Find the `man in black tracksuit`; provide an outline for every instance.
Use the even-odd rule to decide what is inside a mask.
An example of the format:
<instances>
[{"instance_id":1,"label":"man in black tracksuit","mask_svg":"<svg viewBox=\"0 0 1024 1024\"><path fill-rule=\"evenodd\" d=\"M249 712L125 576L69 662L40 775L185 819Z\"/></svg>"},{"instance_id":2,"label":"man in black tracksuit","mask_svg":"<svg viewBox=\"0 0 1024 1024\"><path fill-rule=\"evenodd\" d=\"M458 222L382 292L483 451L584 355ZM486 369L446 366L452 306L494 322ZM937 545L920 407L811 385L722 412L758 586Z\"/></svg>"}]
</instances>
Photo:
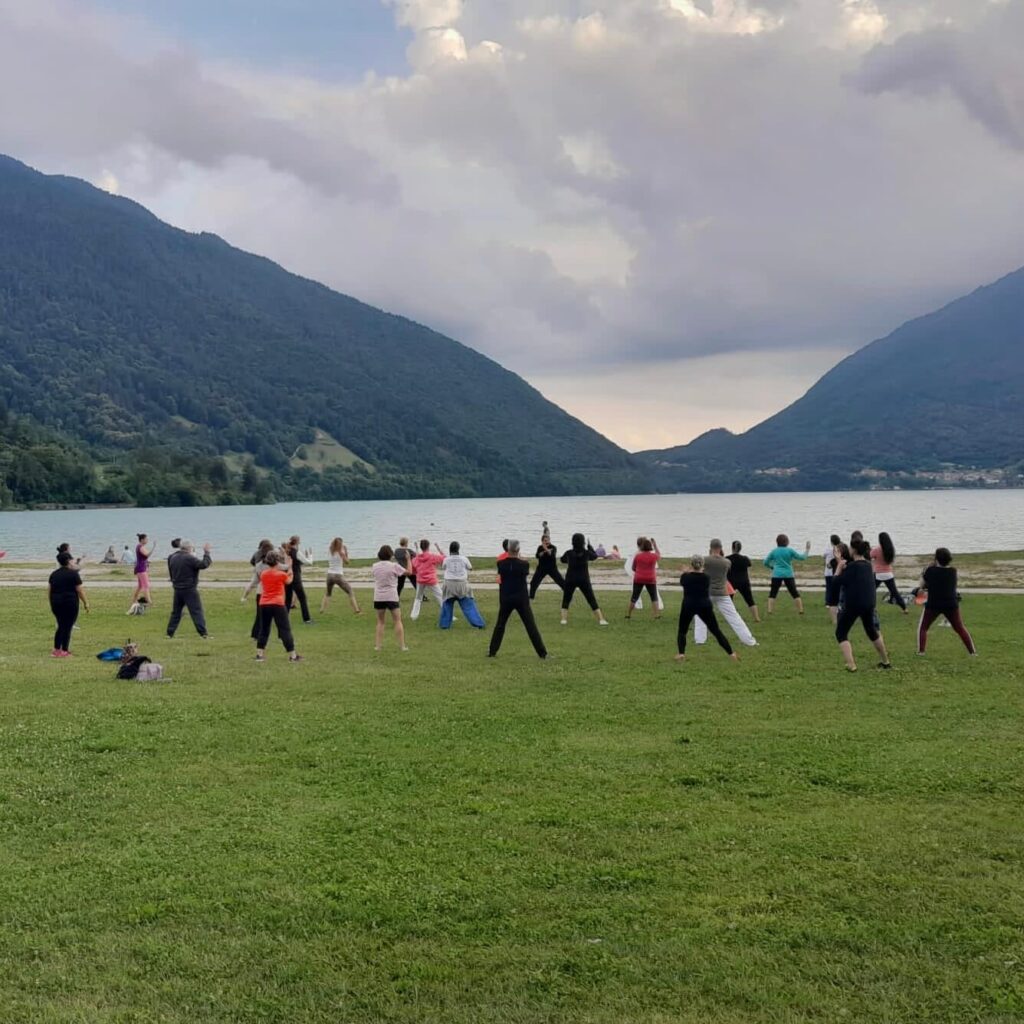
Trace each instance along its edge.
<instances>
[{"instance_id":1,"label":"man in black tracksuit","mask_svg":"<svg viewBox=\"0 0 1024 1024\"><path fill-rule=\"evenodd\" d=\"M199 572L211 565L210 544L204 544L204 555L202 560L194 554L194 546L190 540L181 540L179 548L168 557L168 569L173 588L173 605L167 628L167 637L173 638L182 618L183 610L187 608L197 631L201 637L206 638L208 634L202 605L198 591Z\"/></svg>"}]
</instances>

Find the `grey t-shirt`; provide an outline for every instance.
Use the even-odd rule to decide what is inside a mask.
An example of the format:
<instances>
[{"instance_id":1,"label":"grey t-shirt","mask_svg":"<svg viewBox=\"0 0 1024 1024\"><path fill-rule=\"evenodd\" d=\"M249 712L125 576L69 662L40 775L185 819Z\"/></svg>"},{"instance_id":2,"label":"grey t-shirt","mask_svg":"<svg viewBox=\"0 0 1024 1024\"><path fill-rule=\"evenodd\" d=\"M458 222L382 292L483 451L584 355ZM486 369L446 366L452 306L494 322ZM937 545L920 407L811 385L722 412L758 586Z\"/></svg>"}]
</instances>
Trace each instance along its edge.
<instances>
[{"instance_id":1,"label":"grey t-shirt","mask_svg":"<svg viewBox=\"0 0 1024 1024\"><path fill-rule=\"evenodd\" d=\"M727 575L731 564L723 555L708 555L705 559L704 570L710 581L710 597L722 597L727 596Z\"/></svg>"}]
</instances>

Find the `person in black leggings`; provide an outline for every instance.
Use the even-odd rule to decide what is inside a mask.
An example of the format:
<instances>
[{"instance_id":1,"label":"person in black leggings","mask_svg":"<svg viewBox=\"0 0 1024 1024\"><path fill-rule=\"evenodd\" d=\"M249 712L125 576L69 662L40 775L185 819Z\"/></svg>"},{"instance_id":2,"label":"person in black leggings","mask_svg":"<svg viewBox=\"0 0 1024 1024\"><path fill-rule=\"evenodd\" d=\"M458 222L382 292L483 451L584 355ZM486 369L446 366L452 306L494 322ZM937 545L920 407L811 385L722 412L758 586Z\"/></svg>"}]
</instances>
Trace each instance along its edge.
<instances>
[{"instance_id":1,"label":"person in black leggings","mask_svg":"<svg viewBox=\"0 0 1024 1024\"><path fill-rule=\"evenodd\" d=\"M752 563L748 557L742 554L742 542L734 540L731 546L732 553L726 557L730 563L727 579L736 592L743 598L747 606L751 610L754 622L759 624L760 620L759 610L753 594L749 573Z\"/></svg>"},{"instance_id":2,"label":"person in black leggings","mask_svg":"<svg viewBox=\"0 0 1024 1024\"><path fill-rule=\"evenodd\" d=\"M862 539L851 544L851 561L844 566L839 575L841 593L838 617L835 634L849 672L856 672L857 668L849 638L850 629L859 619L868 638L881 658L878 668L888 670L892 667L879 627L876 605L876 588L872 566L870 545Z\"/></svg>"},{"instance_id":3,"label":"person in black leggings","mask_svg":"<svg viewBox=\"0 0 1024 1024\"><path fill-rule=\"evenodd\" d=\"M89 606L83 587L81 577L70 551L61 551L57 558L59 567L51 573L48 582L48 594L51 610L56 620L52 657L59 658L70 657L69 650L72 630L78 617L80 606L89 612Z\"/></svg>"},{"instance_id":4,"label":"person in black leggings","mask_svg":"<svg viewBox=\"0 0 1024 1024\"><path fill-rule=\"evenodd\" d=\"M508 557L500 561L497 566L499 581L499 613L490 642L488 656L495 657L501 647L507 623L513 613L518 613L537 654L543 660L549 656L534 618L527 588L527 578L529 574L529 562L521 557L519 540L509 540L507 549Z\"/></svg>"},{"instance_id":5,"label":"person in black leggings","mask_svg":"<svg viewBox=\"0 0 1024 1024\"><path fill-rule=\"evenodd\" d=\"M304 624L312 624L307 598L302 579L303 555L299 548L300 536L293 535L284 547L285 553L289 557L293 579L286 587L286 607L290 611L293 605L293 600L297 598L301 611L302 619Z\"/></svg>"},{"instance_id":6,"label":"person in black leggings","mask_svg":"<svg viewBox=\"0 0 1024 1024\"><path fill-rule=\"evenodd\" d=\"M558 569L557 556L557 548L551 544L549 535L544 534L536 551L537 565L530 583L529 596L533 600L542 581L547 577L551 578L564 593L565 588L565 580Z\"/></svg>"},{"instance_id":7,"label":"person in black leggings","mask_svg":"<svg viewBox=\"0 0 1024 1024\"><path fill-rule=\"evenodd\" d=\"M567 566L561 611L560 625L568 625L568 610L577 589L581 592L588 603L599 625L605 626L609 624L601 611L591 585L589 574L589 562L597 559L597 554L581 532L572 535L572 547L561 555L561 562Z\"/></svg>"},{"instance_id":8,"label":"person in black leggings","mask_svg":"<svg viewBox=\"0 0 1024 1024\"><path fill-rule=\"evenodd\" d=\"M680 613L677 637L677 649L676 660L685 661L686 638L690 625L695 618L700 618L725 652L735 661L739 660L731 645L719 626L710 597L710 579L704 572L704 557L695 554L690 561L691 570L681 575L680 581L683 591L683 602Z\"/></svg>"}]
</instances>

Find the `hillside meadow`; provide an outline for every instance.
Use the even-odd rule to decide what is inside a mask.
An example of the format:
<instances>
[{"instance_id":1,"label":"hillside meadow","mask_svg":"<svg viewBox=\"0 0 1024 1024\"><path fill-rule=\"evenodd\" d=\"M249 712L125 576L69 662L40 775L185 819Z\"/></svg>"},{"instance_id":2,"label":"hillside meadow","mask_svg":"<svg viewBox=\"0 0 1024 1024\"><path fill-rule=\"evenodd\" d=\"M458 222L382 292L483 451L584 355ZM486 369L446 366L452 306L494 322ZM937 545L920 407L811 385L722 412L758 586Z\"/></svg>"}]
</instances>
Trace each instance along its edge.
<instances>
[{"instance_id":1,"label":"hillside meadow","mask_svg":"<svg viewBox=\"0 0 1024 1024\"><path fill-rule=\"evenodd\" d=\"M963 609L982 656L969 660L950 629L934 627L927 659L913 656L914 618L880 609L896 670L878 673L863 637L855 640L862 671L846 675L817 594L799 619L787 599L734 666L714 646L695 650L683 666L672 661L678 594L669 593L665 619L623 622L626 594L602 595L611 626L601 630L580 610L560 629L553 591L542 592L536 612L555 661L537 661L514 620L499 659L485 659L486 637L459 622L450 634L437 630L432 607L409 630L410 653L372 651L372 616L353 617L340 601L312 626L295 625L304 664L291 666L273 642L265 665L251 661L250 615L234 590L208 589L204 597L214 638L204 644L185 621L176 640L163 640L167 597L144 619L125 618L126 592L96 587L67 661L50 661L51 621L41 590L0 588L4 643L0 661L0 1019L25 1024L380 1022L646 1024L852 1021L1010 1024L1024 1016L1024 797L1022 597L966 596ZM121 682L91 655L131 633L172 678L162 685ZM496 596L488 591L479 603L493 621Z\"/></svg>"}]
</instances>

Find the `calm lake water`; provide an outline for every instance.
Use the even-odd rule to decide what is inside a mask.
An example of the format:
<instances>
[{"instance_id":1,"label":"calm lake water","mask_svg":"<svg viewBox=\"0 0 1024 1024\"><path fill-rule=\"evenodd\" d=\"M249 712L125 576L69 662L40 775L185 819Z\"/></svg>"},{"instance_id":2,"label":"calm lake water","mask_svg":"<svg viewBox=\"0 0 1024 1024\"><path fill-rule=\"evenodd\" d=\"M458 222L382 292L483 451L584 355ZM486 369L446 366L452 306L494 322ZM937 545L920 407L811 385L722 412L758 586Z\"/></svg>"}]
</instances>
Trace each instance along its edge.
<instances>
[{"instance_id":1,"label":"calm lake water","mask_svg":"<svg viewBox=\"0 0 1024 1024\"><path fill-rule=\"evenodd\" d=\"M519 537L529 549L537 543L543 519L549 521L554 542L562 549L576 529L587 534L594 543L631 548L638 533L653 535L666 555L682 555L704 550L710 537L741 539L750 555L762 553L773 546L776 533L785 531L795 546L810 538L814 551L823 548L831 531L846 536L857 527L871 536L888 529L899 552L926 553L943 544L958 552L1024 548L1024 490L948 490L944 491L678 495L291 503L263 506L154 509L117 509L0 513L0 549L7 549L7 561L49 560L59 542L68 541L74 552L98 561L111 543L118 552L144 530L165 553L173 536L212 543L215 557L230 559L248 558L261 536L280 540L296 532L321 558L331 537L343 536L353 558L372 556L383 542L394 545L400 536L427 537L443 545L457 538L469 554L496 554L504 537Z\"/></svg>"}]
</instances>

